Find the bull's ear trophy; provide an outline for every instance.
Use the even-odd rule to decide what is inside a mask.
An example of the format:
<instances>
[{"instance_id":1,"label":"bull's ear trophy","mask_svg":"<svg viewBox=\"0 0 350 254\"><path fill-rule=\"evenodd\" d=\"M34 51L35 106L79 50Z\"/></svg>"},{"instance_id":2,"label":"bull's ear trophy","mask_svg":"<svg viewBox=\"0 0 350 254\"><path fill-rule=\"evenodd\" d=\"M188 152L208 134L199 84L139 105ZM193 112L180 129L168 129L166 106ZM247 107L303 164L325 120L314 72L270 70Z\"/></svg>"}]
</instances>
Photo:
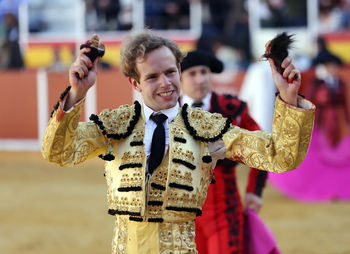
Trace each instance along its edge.
<instances>
[{"instance_id":1,"label":"bull's ear trophy","mask_svg":"<svg viewBox=\"0 0 350 254\"><path fill-rule=\"evenodd\" d=\"M89 48L91 48L91 51L86 53L85 53L90 59L93 62L98 56L103 57L105 52L105 47L100 38L95 34L94 34L91 39L86 41L85 43L80 46L80 49L88 47Z\"/></svg>"},{"instance_id":2,"label":"bull's ear trophy","mask_svg":"<svg viewBox=\"0 0 350 254\"><path fill-rule=\"evenodd\" d=\"M262 60L266 60L269 58L273 59L277 68L278 72L282 75L285 69L281 67L281 64L285 58L289 55L289 49L291 49L291 46L294 41L294 35L290 35L285 32L281 32L283 33L278 34L275 38L267 42L265 46L265 53L261 58Z\"/></svg>"},{"instance_id":3,"label":"bull's ear trophy","mask_svg":"<svg viewBox=\"0 0 350 254\"><path fill-rule=\"evenodd\" d=\"M87 48L91 48L91 51L89 52L83 53L88 56L92 63L99 55L99 57L103 57L105 53L105 47L100 38L95 34L94 34L90 40L88 40L80 46L80 49ZM79 75L80 74L76 73L77 78L79 78ZM88 69L91 70L91 68Z\"/></svg>"}]
</instances>

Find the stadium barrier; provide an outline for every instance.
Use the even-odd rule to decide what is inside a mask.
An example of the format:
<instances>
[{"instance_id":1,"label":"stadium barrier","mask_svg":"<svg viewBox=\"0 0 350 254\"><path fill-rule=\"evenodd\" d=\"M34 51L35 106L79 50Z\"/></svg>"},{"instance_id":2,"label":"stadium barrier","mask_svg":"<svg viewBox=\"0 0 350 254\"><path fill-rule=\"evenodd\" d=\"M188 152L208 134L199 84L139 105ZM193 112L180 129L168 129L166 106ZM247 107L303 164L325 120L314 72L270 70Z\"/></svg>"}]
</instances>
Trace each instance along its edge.
<instances>
[{"instance_id":1,"label":"stadium barrier","mask_svg":"<svg viewBox=\"0 0 350 254\"><path fill-rule=\"evenodd\" d=\"M68 76L68 72L48 72L44 69L36 69L38 70L6 71L0 73L0 93L2 97L0 101L0 150L32 150L36 151L41 149L41 142L50 114L60 95L66 88L69 84ZM93 113L97 113L106 108L116 108L124 104L132 104L135 99L141 99L134 92L127 80L117 69L100 70L96 85L89 90L83 112L79 121L88 121L89 116ZM214 83L214 90L221 92L229 92L237 95L244 78L245 72L238 72L232 82L224 84ZM309 84L314 76L314 70L310 70L301 74L303 82L300 92L305 94ZM345 66L341 71L340 76L346 83L348 87L347 94L350 102L350 66Z\"/></svg>"}]
</instances>

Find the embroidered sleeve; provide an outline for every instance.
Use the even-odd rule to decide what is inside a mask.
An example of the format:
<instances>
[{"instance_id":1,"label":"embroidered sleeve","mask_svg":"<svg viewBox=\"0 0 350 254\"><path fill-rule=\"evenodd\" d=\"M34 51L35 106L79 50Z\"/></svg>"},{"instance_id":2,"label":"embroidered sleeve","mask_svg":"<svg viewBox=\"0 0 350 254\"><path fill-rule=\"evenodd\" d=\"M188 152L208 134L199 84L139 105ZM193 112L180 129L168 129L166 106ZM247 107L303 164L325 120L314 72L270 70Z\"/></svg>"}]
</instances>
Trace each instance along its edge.
<instances>
[{"instance_id":1,"label":"embroidered sleeve","mask_svg":"<svg viewBox=\"0 0 350 254\"><path fill-rule=\"evenodd\" d=\"M313 128L315 107L312 103L304 99L299 99L299 105L306 109L297 108L284 103L279 97L276 101L272 133L260 131L249 131L233 125L223 137L226 147L226 158L230 159L257 169L278 173L289 171L298 167L305 158L309 145Z\"/></svg>"},{"instance_id":2,"label":"embroidered sleeve","mask_svg":"<svg viewBox=\"0 0 350 254\"><path fill-rule=\"evenodd\" d=\"M255 194L260 197L262 196L262 192L266 182L267 176L267 171L264 171L253 168L251 168L248 179L248 183L246 188L246 192L254 193ZM240 115L240 121L239 126L246 129L251 131L260 130L260 128L256 122L254 120L249 114L249 110L247 106L246 106L242 113Z\"/></svg>"},{"instance_id":3,"label":"embroidered sleeve","mask_svg":"<svg viewBox=\"0 0 350 254\"><path fill-rule=\"evenodd\" d=\"M70 113L64 113L62 107L58 107L57 111L54 111L46 129L43 139L42 147L41 151L44 158L51 163L66 167L78 164L89 159L97 156L106 151L108 143L107 139L101 132L93 122L83 122L79 123L79 119L81 114L82 108L84 103L82 102L75 107ZM56 116L58 115L62 116L58 119Z\"/></svg>"}]
</instances>

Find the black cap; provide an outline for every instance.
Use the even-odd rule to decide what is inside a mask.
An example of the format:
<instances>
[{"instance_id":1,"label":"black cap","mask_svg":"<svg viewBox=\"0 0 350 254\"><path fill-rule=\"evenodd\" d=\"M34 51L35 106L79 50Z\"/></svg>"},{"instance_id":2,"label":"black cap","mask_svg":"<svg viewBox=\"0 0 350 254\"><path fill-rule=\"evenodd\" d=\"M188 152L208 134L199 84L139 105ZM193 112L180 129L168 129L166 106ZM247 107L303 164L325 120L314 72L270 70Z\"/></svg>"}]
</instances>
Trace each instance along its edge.
<instances>
[{"instance_id":1,"label":"black cap","mask_svg":"<svg viewBox=\"0 0 350 254\"><path fill-rule=\"evenodd\" d=\"M181 71L185 71L187 69L195 66L202 65L206 66L210 68L211 72L216 73L221 73L223 70L223 63L213 54L209 52L202 50L199 49L194 51L188 52L187 56L185 57L181 63Z\"/></svg>"},{"instance_id":2,"label":"black cap","mask_svg":"<svg viewBox=\"0 0 350 254\"><path fill-rule=\"evenodd\" d=\"M338 64L338 65L342 65L343 64L342 60L338 57L329 52L327 49L324 49L313 59L312 64L314 66L319 64L323 64L332 62Z\"/></svg>"}]
</instances>

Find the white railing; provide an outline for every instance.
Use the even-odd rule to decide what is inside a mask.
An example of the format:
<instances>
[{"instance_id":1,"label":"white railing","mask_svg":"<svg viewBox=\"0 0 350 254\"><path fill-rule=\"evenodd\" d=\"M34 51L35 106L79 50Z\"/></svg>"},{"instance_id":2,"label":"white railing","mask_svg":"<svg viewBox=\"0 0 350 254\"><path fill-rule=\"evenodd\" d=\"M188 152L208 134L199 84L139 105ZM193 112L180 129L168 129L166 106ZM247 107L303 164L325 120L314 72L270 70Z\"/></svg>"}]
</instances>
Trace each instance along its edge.
<instances>
[{"instance_id":1,"label":"white railing","mask_svg":"<svg viewBox=\"0 0 350 254\"><path fill-rule=\"evenodd\" d=\"M23 50L26 50L28 43L65 42L76 42L78 46L86 39L85 20L85 5L83 0L77 0L68 6L60 6L59 13L58 15L64 15L66 13L74 11L74 15L69 15L69 17L74 16L74 20L72 18L70 27L75 28L64 31L45 31L33 33L29 33L29 24L30 8L28 8L28 4L22 4L19 8L20 43ZM190 26L188 30L155 30L156 32L165 36L182 39L183 38L195 40L198 39L201 34L202 18L202 9L200 1L190 1ZM133 29L138 30L143 29L145 25L144 6L144 0L133 0L131 5L132 9L132 23ZM102 38L106 37L106 39L111 41L120 40L127 31L99 31L99 36Z\"/></svg>"}]
</instances>

